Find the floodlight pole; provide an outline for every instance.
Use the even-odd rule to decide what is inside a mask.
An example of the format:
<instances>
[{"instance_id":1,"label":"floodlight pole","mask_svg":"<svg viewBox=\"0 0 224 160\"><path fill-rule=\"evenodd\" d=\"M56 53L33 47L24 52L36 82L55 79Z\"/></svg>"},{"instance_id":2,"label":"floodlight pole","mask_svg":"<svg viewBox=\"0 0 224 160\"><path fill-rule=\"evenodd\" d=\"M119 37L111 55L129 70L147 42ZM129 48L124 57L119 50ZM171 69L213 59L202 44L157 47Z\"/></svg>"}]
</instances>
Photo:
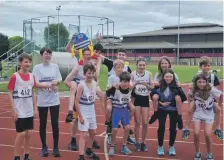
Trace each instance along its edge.
<instances>
[{"instance_id":1,"label":"floodlight pole","mask_svg":"<svg viewBox=\"0 0 224 160\"><path fill-rule=\"evenodd\" d=\"M78 33L80 33L81 25L81 16L79 14L78 19L79 24Z\"/></svg>"},{"instance_id":2,"label":"floodlight pole","mask_svg":"<svg viewBox=\"0 0 224 160\"><path fill-rule=\"evenodd\" d=\"M59 38L60 34L59 27L59 12L61 8L60 4L59 6L56 6L56 10L58 11L58 53L59 51Z\"/></svg>"},{"instance_id":3,"label":"floodlight pole","mask_svg":"<svg viewBox=\"0 0 224 160\"><path fill-rule=\"evenodd\" d=\"M107 22L107 40L108 46L107 53L107 57L109 57L109 20L110 19L106 18Z\"/></svg>"},{"instance_id":4,"label":"floodlight pole","mask_svg":"<svg viewBox=\"0 0 224 160\"><path fill-rule=\"evenodd\" d=\"M56 18L52 16L48 16L48 22L47 20L48 26L48 35L47 46L49 49L49 35L50 37L49 29L50 31L49 26L49 18Z\"/></svg>"},{"instance_id":5,"label":"floodlight pole","mask_svg":"<svg viewBox=\"0 0 224 160\"><path fill-rule=\"evenodd\" d=\"M102 26L102 38L103 36L103 28L104 24L97 24L101 26Z\"/></svg>"},{"instance_id":6,"label":"floodlight pole","mask_svg":"<svg viewBox=\"0 0 224 160\"><path fill-rule=\"evenodd\" d=\"M41 20L36 18L31 18L31 26L30 24L31 30L31 42L33 40L33 36L32 25L32 21L35 20Z\"/></svg>"},{"instance_id":7,"label":"floodlight pole","mask_svg":"<svg viewBox=\"0 0 224 160\"><path fill-rule=\"evenodd\" d=\"M179 0L178 11L178 36L177 49L177 61L176 62L178 66L179 64L180 57L179 50L179 42L180 36L179 32L180 20L180 0Z\"/></svg>"}]
</instances>

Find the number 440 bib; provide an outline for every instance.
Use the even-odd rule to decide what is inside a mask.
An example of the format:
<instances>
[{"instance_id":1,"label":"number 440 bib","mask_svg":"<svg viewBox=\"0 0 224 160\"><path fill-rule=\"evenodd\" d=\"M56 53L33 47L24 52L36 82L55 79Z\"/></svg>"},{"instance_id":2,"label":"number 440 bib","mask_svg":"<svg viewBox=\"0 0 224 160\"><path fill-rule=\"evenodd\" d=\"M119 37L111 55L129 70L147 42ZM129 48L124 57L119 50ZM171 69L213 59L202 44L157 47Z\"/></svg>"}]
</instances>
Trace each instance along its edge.
<instances>
[{"instance_id":1,"label":"number 440 bib","mask_svg":"<svg viewBox=\"0 0 224 160\"><path fill-rule=\"evenodd\" d=\"M31 97L32 95L32 86L21 86L23 87L19 87L18 92L18 97L23 98L27 97Z\"/></svg>"}]
</instances>

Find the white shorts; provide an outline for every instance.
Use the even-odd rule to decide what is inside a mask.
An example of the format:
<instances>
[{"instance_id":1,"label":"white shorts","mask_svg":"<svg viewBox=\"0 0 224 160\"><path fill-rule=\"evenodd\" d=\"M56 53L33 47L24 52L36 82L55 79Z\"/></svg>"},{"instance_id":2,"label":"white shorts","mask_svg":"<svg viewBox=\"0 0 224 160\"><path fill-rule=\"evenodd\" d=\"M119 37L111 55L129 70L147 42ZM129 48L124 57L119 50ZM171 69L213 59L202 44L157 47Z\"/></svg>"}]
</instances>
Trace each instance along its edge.
<instances>
[{"instance_id":1,"label":"white shorts","mask_svg":"<svg viewBox=\"0 0 224 160\"><path fill-rule=\"evenodd\" d=\"M96 117L91 117L93 118L83 118L84 120L84 124L82 124L80 123L80 119L78 119L78 127L79 131L88 131L90 129L95 130L93 129L97 129L97 126Z\"/></svg>"},{"instance_id":2,"label":"white shorts","mask_svg":"<svg viewBox=\"0 0 224 160\"><path fill-rule=\"evenodd\" d=\"M203 122L209 124L213 124L214 123L214 119L204 119L193 116L192 121L196 121Z\"/></svg>"}]
</instances>

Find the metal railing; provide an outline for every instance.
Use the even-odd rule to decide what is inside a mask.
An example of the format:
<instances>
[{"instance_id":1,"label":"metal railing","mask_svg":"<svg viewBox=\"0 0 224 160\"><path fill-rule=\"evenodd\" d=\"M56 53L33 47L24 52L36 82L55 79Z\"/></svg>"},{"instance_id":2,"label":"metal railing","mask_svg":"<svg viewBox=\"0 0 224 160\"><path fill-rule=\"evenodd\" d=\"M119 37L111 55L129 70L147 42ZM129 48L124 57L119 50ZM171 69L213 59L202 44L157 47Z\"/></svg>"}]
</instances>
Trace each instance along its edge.
<instances>
[{"instance_id":1,"label":"metal railing","mask_svg":"<svg viewBox=\"0 0 224 160\"><path fill-rule=\"evenodd\" d=\"M17 53L23 49L27 46L31 44L32 43L34 43L35 46L35 41L31 41L25 45L14 53ZM5 62L6 61L13 56L15 55L11 55L6 58L7 59L2 60L2 62ZM16 58L18 57L17 55ZM9 52L9 51L8 50L8 52ZM7 53L7 52L6 51L6 53ZM5 53L4 52L4 54L5 54Z\"/></svg>"},{"instance_id":2,"label":"metal railing","mask_svg":"<svg viewBox=\"0 0 224 160\"><path fill-rule=\"evenodd\" d=\"M22 41L12 48L6 52L1 55L0 58L12 51L14 49L22 43L24 43L25 40Z\"/></svg>"}]
</instances>

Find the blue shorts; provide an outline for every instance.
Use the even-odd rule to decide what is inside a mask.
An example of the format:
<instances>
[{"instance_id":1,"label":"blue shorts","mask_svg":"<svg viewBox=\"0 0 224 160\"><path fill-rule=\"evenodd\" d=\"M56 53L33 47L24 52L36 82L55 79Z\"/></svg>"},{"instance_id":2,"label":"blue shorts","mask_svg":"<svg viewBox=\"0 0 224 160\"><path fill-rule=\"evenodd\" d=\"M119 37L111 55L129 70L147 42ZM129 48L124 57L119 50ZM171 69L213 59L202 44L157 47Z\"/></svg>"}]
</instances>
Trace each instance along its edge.
<instances>
[{"instance_id":1,"label":"blue shorts","mask_svg":"<svg viewBox=\"0 0 224 160\"><path fill-rule=\"evenodd\" d=\"M119 123L121 120L122 125L125 126L129 125L130 123L130 117L129 112L127 107L122 108L114 107L113 106L112 115L112 128L118 128Z\"/></svg>"}]
</instances>

